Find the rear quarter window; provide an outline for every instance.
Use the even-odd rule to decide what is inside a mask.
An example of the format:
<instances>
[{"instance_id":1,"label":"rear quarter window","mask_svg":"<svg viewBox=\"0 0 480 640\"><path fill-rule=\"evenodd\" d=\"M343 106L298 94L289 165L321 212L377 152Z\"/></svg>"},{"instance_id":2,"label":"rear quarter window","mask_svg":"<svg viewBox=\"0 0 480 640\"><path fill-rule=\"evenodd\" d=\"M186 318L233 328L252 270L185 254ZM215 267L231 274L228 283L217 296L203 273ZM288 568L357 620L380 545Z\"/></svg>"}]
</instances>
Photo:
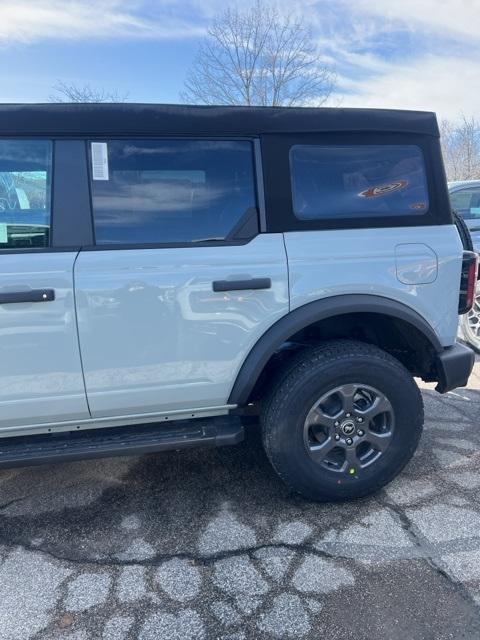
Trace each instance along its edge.
<instances>
[{"instance_id":1,"label":"rear quarter window","mask_svg":"<svg viewBox=\"0 0 480 640\"><path fill-rule=\"evenodd\" d=\"M295 216L300 220L316 220L346 218L367 218L399 216L420 216L428 213L429 203L426 173L422 150L416 145L305 145L293 145L290 151L290 164L293 208Z\"/></svg>"}]
</instances>

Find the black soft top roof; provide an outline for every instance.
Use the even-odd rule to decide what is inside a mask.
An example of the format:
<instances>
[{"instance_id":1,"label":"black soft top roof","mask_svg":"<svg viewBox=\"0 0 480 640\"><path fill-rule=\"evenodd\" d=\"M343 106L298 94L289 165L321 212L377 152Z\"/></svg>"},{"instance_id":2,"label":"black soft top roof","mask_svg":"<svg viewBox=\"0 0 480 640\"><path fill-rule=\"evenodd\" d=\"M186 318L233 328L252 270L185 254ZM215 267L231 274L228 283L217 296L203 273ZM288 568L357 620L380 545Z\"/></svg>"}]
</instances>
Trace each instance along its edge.
<instances>
[{"instance_id":1,"label":"black soft top roof","mask_svg":"<svg viewBox=\"0 0 480 640\"><path fill-rule=\"evenodd\" d=\"M266 133L291 133L359 131L364 132L391 132L421 134L439 136L435 113L430 112L370 109L328 108L308 108L164 105L127 103L75 104L0 104L0 135L60 136L151 135L169 135L248 136Z\"/></svg>"}]
</instances>

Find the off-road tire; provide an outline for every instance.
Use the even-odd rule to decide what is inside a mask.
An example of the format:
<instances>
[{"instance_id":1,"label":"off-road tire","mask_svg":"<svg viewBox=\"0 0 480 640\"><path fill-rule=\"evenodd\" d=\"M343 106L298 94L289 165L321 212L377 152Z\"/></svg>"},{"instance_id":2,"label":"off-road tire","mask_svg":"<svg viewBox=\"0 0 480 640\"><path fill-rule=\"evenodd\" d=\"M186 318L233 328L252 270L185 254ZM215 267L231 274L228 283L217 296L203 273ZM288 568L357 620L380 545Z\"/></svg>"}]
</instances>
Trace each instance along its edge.
<instances>
[{"instance_id":1,"label":"off-road tire","mask_svg":"<svg viewBox=\"0 0 480 640\"><path fill-rule=\"evenodd\" d=\"M264 447L271 464L282 479L290 488L310 500L323 501L341 501L362 497L376 492L393 479L404 467L412 457L416 449L422 432L424 416L422 397L412 376L398 360L375 346L351 340L328 341L319 346L306 349L283 368L275 386L264 400L261 416L262 431ZM364 384L380 390L388 400L393 412L395 427L390 443L379 459L353 475L327 469L309 456L304 440L304 424L311 407L325 394L341 385Z\"/></svg>"}]
</instances>

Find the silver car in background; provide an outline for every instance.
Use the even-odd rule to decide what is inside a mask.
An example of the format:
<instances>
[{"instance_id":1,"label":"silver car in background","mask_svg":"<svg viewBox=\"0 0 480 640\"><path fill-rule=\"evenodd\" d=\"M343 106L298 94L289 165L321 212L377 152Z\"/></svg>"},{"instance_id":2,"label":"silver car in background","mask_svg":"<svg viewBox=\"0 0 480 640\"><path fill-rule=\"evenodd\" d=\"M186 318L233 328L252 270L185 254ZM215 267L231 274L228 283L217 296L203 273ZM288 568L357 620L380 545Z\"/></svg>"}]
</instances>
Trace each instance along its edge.
<instances>
[{"instance_id":1,"label":"silver car in background","mask_svg":"<svg viewBox=\"0 0 480 640\"><path fill-rule=\"evenodd\" d=\"M470 232L475 251L480 254L480 180L469 180L467 181L455 181L448 184L452 206L464 220ZM480 352L480 281L477 285L477 289L474 306L468 314L460 316L459 333L460 337L478 352Z\"/></svg>"}]
</instances>

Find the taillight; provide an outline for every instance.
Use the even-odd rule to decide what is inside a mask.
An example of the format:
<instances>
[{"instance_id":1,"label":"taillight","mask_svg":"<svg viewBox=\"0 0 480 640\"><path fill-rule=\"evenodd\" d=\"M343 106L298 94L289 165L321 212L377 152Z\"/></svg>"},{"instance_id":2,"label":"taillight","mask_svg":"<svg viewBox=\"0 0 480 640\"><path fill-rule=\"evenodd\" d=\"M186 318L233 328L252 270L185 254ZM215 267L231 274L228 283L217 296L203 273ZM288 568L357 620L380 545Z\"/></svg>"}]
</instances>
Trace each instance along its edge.
<instances>
[{"instance_id":1,"label":"taillight","mask_svg":"<svg viewBox=\"0 0 480 640\"><path fill-rule=\"evenodd\" d=\"M468 251L464 251L462 264L460 290L459 303L459 314L465 314L472 309L474 302L476 288L478 267L478 256L476 253Z\"/></svg>"}]
</instances>

